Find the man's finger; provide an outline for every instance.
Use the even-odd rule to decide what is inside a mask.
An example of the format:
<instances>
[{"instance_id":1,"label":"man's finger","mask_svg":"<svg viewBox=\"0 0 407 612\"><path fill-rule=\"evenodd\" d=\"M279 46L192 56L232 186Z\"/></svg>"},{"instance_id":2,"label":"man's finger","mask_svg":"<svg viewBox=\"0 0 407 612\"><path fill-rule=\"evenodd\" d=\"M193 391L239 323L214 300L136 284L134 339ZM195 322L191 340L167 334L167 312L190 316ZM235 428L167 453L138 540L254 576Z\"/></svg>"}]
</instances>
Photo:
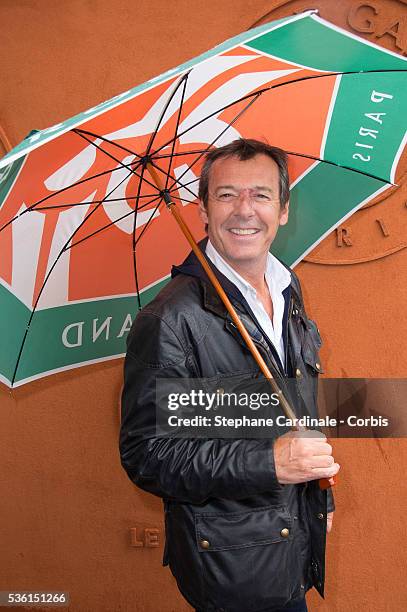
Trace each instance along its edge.
<instances>
[{"instance_id":1,"label":"man's finger","mask_svg":"<svg viewBox=\"0 0 407 612\"><path fill-rule=\"evenodd\" d=\"M340 465L336 463L331 467L324 467L326 468L319 467L315 467L311 469L311 471L313 475L312 479L328 478L328 479L337 474L340 468Z\"/></svg>"},{"instance_id":2,"label":"man's finger","mask_svg":"<svg viewBox=\"0 0 407 612\"><path fill-rule=\"evenodd\" d=\"M300 431L292 432L292 433L294 437L305 438L311 438L317 441L322 442L326 442L327 438L325 434L317 430L306 430L304 431Z\"/></svg>"},{"instance_id":3,"label":"man's finger","mask_svg":"<svg viewBox=\"0 0 407 612\"><path fill-rule=\"evenodd\" d=\"M335 462L334 458L330 455L325 454L323 455L315 455L310 458L311 467L312 469L319 468L329 468L333 466Z\"/></svg>"}]
</instances>

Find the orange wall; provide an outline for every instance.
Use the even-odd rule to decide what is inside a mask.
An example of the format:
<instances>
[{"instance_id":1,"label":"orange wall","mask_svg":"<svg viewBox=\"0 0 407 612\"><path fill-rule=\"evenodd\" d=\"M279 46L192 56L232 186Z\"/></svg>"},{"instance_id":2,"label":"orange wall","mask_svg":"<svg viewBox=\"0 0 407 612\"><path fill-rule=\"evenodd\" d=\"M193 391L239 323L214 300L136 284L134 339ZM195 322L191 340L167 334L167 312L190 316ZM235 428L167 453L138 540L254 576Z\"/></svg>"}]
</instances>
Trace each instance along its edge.
<instances>
[{"instance_id":1,"label":"orange wall","mask_svg":"<svg viewBox=\"0 0 407 612\"><path fill-rule=\"evenodd\" d=\"M179 612L189 609L179 595L168 570L160 566L163 529L160 501L134 488L120 466L117 447L118 427L118 405L123 363L119 360L55 375L10 392L0 387L1 423L0 590L65 590L71 592L71 611L111 611ZM133 1L129 0L1 0L0 11L3 57L0 68L0 126L13 146L33 128L45 128L114 95L196 55L259 21L267 13L270 20L300 9L319 7L322 15L358 34L363 27L367 38L399 53L407 43L407 5L399 0L284 2L260 0ZM305 286L305 300L325 339L322 356L327 376L352 377L405 377L406 356L407 253L403 228L406 196L404 184L385 201L363 210L346 224L354 244L338 247L336 234L331 235L297 269ZM406 494L402 479L407 457L405 440L364 440L335 440L334 449L343 471L336 492L337 513L329 539L326 602L310 594L311 610L332 612L389 611L405 609L407 601L405 542ZM144 529L158 529L159 547L131 547L129 530L136 527L138 540L143 540ZM383 217L390 231L389 242L377 231L377 218ZM386 34L386 23L399 18L399 25Z\"/></svg>"}]
</instances>

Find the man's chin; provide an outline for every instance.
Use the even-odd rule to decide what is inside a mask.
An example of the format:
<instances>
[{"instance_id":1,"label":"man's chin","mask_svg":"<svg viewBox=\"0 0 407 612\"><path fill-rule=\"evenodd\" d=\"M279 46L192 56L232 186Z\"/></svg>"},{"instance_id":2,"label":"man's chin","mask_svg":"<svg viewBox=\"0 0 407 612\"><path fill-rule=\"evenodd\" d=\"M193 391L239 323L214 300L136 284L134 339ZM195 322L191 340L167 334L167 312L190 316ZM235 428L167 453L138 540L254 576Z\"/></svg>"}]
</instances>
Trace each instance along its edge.
<instances>
[{"instance_id":1,"label":"man's chin","mask_svg":"<svg viewBox=\"0 0 407 612\"><path fill-rule=\"evenodd\" d=\"M252 264L256 263L263 259L265 256L257 251L255 251L248 249L236 249L228 251L225 255L224 258L229 262L232 267L235 265L243 265L248 266Z\"/></svg>"}]
</instances>

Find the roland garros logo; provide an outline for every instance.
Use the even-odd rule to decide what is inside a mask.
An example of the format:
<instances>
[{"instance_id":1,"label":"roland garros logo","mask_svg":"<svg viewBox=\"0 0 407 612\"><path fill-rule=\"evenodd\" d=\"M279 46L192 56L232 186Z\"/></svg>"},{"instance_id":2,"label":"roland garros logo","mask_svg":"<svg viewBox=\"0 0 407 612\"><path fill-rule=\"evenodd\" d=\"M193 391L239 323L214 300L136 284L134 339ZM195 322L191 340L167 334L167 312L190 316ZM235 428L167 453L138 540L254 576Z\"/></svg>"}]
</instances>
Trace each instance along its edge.
<instances>
[{"instance_id":1,"label":"roland garros logo","mask_svg":"<svg viewBox=\"0 0 407 612\"><path fill-rule=\"evenodd\" d=\"M122 233L131 236L134 223L134 202L139 180L130 170L139 158L112 145L106 145L101 138L93 138L93 142L88 144L70 131L58 138L32 151L22 168L11 193L0 210L0 225L7 219L20 215L0 236L7 249L2 274L3 279L17 297L29 306L35 303L50 269L75 228L83 224L83 228L74 236L73 243L87 237L88 229L85 220L97 206L97 212L91 216L99 228L111 224ZM177 152L192 148L204 149L224 130L228 133L216 141L217 146L242 135L234 126L226 129L228 124L218 113L199 125L199 119L276 79L288 76L301 69L291 65L286 70L276 69L274 60L258 54L251 50L238 48L236 55L230 52L206 60L202 69L200 64L191 72L183 101L184 109L178 131L182 135L177 142ZM131 123L134 113L129 112L127 122L118 129L101 134L104 138L121 143L128 149L142 154L157 123L157 119L165 105L178 79L172 77L137 96L137 108L146 108L144 115ZM69 303L69 291L72 249L68 248L58 262L58 281L40 300L38 308L57 306ZM183 182L191 186L188 193L180 187L178 194L185 204L194 200L196 173L187 167L193 158L178 157L172 168L172 174L175 179L182 175ZM167 112L154 145L159 146L173 137L181 92L175 96ZM161 213L152 206L145 206L137 214L136 228L142 228L148 222L159 218ZM27 236L25 257L14 256L13 245L22 234ZM110 171L106 174L106 156L98 147L106 148L118 161L110 161ZM144 184L141 190L142 197L152 192L152 185ZM53 157L65 160L58 168L52 163ZM24 213L33 203L45 200L28 213ZM93 120L79 126L91 131ZM99 179L83 180L99 174ZM122 104L131 106L133 99ZM162 153L172 150L170 144ZM47 284L54 282L51 275ZM33 271L27 274L27 265Z\"/></svg>"}]
</instances>

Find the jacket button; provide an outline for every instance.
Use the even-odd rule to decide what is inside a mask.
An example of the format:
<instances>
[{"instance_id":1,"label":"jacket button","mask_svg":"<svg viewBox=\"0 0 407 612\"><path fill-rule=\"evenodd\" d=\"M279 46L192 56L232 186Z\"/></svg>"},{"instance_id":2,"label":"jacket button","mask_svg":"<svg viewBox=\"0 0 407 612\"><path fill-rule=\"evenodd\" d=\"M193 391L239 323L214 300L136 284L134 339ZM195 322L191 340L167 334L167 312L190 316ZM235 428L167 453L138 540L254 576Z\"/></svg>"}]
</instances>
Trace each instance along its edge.
<instances>
[{"instance_id":1,"label":"jacket button","mask_svg":"<svg viewBox=\"0 0 407 612\"><path fill-rule=\"evenodd\" d=\"M317 362L315 365L316 369L319 370L321 369L321 365Z\"/></svg>"},{"instance_id":2,"label":"jacket button","mask_svg":"<svg viewBox=\"0 0 407 612\"><path fill-rule=\"evenodd\" d=\"M300 369L298 367L295 372L296 377L298 378L302 376L302 373Z\"/></svg>"},{"instance_id":3,"label":"jacket button","mask_svg":"<svg viewBox=\"0 0 407 612\"><path fill-rule=\"evenodd\" d=\"M318 513L317 516L317 518L321 520L324 519L324 514L322 513Z\"/></svg>"},{"instance_id":4,"label":"jacket button","mask_svg":"<svg viewBox=\"0 0 407 612\"><path fill-rule=\"evenodd\" d=\"M290 533L288 528L284 528L280 531L280 535L285 538L287 538L289 536L289 532Z\"/></svg>"},{"instance_id":5,"label":"jacket button","mask_svg":"<svg viewBox=\"0 0 407 612\"><path fill-rule=\"evenodd\" d=\"M200 540L200 545L202 549L208 549L210 548L210 544L209 541L205 540Z\"/></svg>"}]
</instances>

